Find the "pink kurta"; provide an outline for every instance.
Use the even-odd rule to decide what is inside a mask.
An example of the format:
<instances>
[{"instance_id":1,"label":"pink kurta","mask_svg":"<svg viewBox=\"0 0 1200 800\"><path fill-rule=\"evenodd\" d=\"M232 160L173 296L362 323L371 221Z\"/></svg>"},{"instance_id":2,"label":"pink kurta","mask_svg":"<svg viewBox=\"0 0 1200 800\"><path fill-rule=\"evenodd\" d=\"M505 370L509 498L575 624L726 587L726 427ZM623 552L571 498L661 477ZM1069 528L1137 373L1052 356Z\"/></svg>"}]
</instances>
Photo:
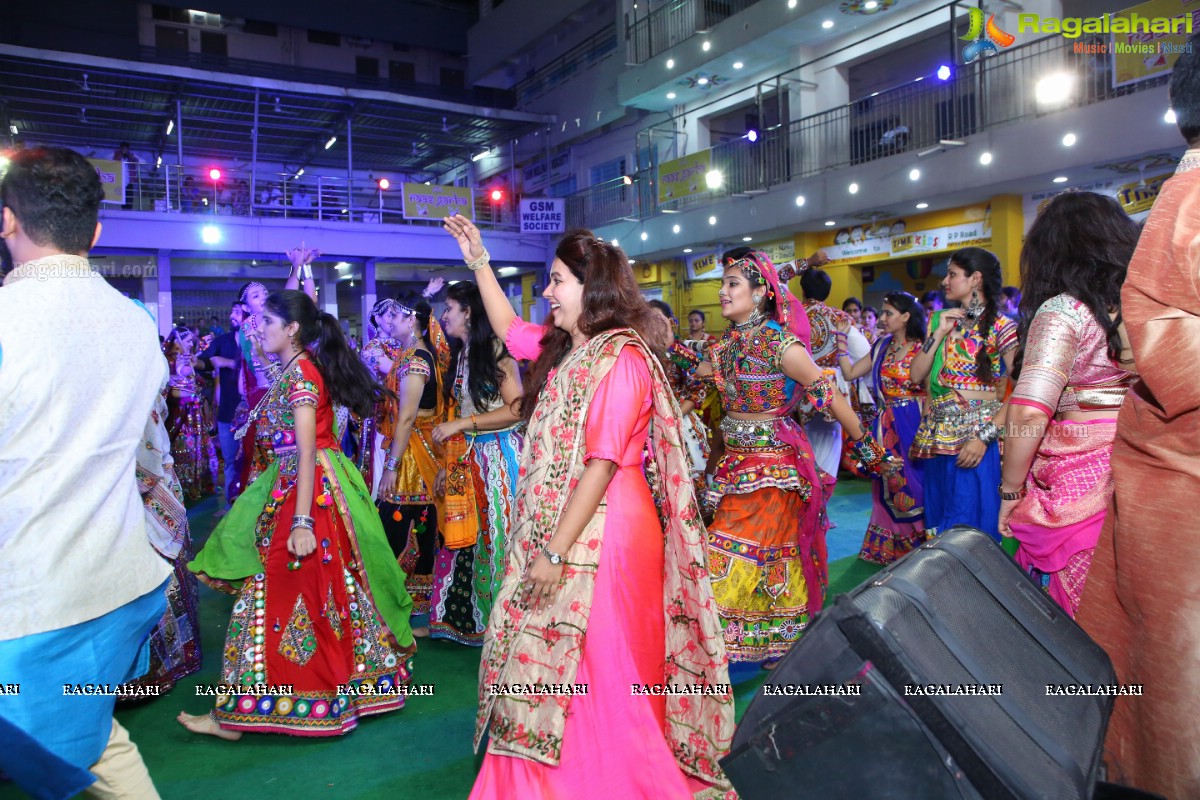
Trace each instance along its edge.
<instances>
[{"instance_id":1,"label":"pink kurta","mask_svg":"<svg viewBox=\"0 0 1200 800\"><path fill-rule=\"evenodd\" d=\"M665 739L665 698L632 695L631 685L664 683L663 533L641 464L651 415L651 377L643 355L626 347L597 389L586 421L586 462L598 457L619 465L606 493L607 515L585 646L575 682L588 685L588 694L571 697L558 767L526 759L487 753L470 798L688 798L707 787L682 773ZM517 319L512 323L505 343L516 359L536 359L543 327Z\"/></svg>"}]
</instances>

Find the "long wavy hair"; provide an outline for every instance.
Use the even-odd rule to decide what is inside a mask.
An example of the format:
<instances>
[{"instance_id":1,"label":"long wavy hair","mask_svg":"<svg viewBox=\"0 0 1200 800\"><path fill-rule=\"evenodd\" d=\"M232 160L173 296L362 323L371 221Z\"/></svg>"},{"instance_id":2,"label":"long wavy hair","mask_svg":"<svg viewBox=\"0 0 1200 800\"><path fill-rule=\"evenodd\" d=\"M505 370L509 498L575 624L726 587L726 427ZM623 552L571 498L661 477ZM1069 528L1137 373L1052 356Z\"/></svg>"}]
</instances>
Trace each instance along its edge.
<instances>
[{"instance_id":1,"label":"long wavy hair","mask_svg":"<svg viewBox=\"0 0 1200 800\"><path fill-rule=\"evenodd\" d=\"M1115 362L1121 362L1122 347L1118 328L1122 322L1120 296L1128 267L1139 238L1140 228L1113 198L1091 192L1072 191L1056 196L1040 212L1028 233L1020 257L1021 286L1018 368L1022 364L1029 328L1038 309L1051 298L1064 292L1086 305L1106 334L1108 356Z\"/></svg>"},{"instance_id":2,"label":"long wavy hair","mask_svg":"<svg viewBox=\"0 0 1200 800\"><path fill-rule=\"evenodd\" d=\"M589 338L613 329L632 328L645 340L654 353L669 346L656 331L654 313L640 292L625 253L616 246L600 240L587 230L573 230L564 235L554 254L583 285L582 308L578 323L579 330ZM546 384L549 372L557 366L573 345L571 334L553 325L547 325L541 339L541 353L531 366L521 401L521 415L527 423L531 419L538 397Z\"/></svg>"},{"instance_id":3,"label":"long wavy hair","mask_svg":"<svg viewBox=\"0 0 1200 800\"><path fill-rule=\"evenodd\" d=\"M979 272L982 277L980 288L985 308L978 321L977 328L982 338L986 340L998 316L998 305L1001 294L1002 272L999 260L991 251L976 247L966 247L958 250L951 254L949 261L963 269L967 277ZM985 385L993 380L992 363L985 347L980 347L976 355L976 374Z\"/></svg>"},{"instance_id":4,"label":"long wavy hair","mask_svg":"<svg viewBox=\"0 0 1200 800\"><path fill-rule=\"evenodd\" d=\"M326 312L320 311L310 297L302 291L285 290L269 294L264 307L282 320L284 325L296 322L300 325L297 338L307 346L314 358L314 362L324 378L325 388L334 404L343 405L363 417L373 415L377 401L390 395L377 381L350 346L336 317Z\"/></svg>"},{"instance_id":5,"label":"long wavy hair","mask_svg":"<svg viewBox=\"0 0 1200 800\"><path fill-rule=\"evenodd\" d=\"M446 399L450 401L454 388L454 382L449 376L456 376L464 345L469 343L467 364L468 372L467 391L476 409L485 408L499 396L504 374L499 365L501 359L509 357L507 349L501 344L497 359L495 343L498 339L489 321L477 284L470 281L461 281L447 288L447 298L454 301L469 312L469 326L467 342L453 341L448 379L444 381L443 391Z\"/></svg>"}]
</instances>

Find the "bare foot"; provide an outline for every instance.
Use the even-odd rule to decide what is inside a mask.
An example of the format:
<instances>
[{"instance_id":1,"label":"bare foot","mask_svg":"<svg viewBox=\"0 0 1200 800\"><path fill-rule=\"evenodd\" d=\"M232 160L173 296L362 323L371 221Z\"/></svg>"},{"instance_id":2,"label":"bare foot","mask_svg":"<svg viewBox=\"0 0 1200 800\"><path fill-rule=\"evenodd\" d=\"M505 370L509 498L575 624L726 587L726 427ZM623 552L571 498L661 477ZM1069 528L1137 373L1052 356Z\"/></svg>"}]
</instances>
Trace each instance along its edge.
<instances>
[{"instance_id":1,"label":"bare foot","mask_svg":"<svg viewBox=\"0 0 1200 800\"><path fill-rule=\"evenodd\" d=\"M190 731L195 733L213 736L230 741L236 741L241 738L242 733L238 731L224 730L209 714L201 715L191 715L181 711L176 720Z\"/></svg>"},{"instance_id":2,"label":"bare foot","mask_svg":"<svg viewBox=\"0 0 1200 800\"><path fill-rule=\"evenodd\" d=\"M425 638L429 637L430 633L429 629L426 625L421 627L412 629L413 636L419 638Z\"/></svg>"}]
</instances>

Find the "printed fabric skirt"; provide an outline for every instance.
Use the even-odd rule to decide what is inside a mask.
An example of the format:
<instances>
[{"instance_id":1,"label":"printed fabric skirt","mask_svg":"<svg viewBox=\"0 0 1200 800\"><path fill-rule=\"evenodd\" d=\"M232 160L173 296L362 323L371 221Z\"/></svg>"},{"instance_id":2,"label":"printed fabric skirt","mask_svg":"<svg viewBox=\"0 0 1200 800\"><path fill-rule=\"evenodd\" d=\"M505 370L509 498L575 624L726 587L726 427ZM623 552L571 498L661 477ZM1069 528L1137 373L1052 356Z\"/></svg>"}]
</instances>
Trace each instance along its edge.
<instances>
[{"instance_id":1,"label":"printed fabric skirt","mask_svg":"<svg viewBox=\"0 0 1200 800\"><path fill-rule=\"evenodd\" d=\"M859 556L864 561L884 565L892 563L922 544L928 537L924 525L923 463L907 458L921 420L920 403L915 397L896 400L885 400L875 426L876 440L904 465L902 471L891 479L873 476L873 509Z\"/></svg>"},{"instance_id":2,"label":"printed fabric skirt","mask_svg":"<svg viewBox=\"0 0 1200 800\"><path fill-rule=\"evenodd\" d=\"M1020 543L1015 558L1065 611L1074 617L1079 604L1091 559L1107 513L1107 501L1114 491L1110 460L1116 429L1116 419L1086 421L1051 421L1035 456L1027 481L1028 493L1012 513L1010 523L1013 534Z\"/></svg>"},{"instance_id":3,"label":"printed fabric skirt","mask_svg":"<svg viewBox=\"0 0 1200 800\"><path fill-rule=\"evenodd\" d=\"M435 568L438 549L438 512L433 493L434 482L441 463L441 455L432 438L432 430L437 424L434 417L417 418L400 464L395 486L378 488L378 511L387 539L400 566L406 575L406 589L412 600L413 627L423 627L428 624L426 617L430 614ZM385 439L379 446L385 457L390 448L390 441Z\"/></svg>"},{"instance_id":4,"label":"printed fabric skirt","mask_svg":"<svg viewBox=\"0 0 1200 800\"><path fill-rule=\"evenodd\" d=\"M177 681L200 670L202 663L198 605L199 600L196 576L186 566L193 559L190 543L185 539L174 563L174 570L166 588L167 610L151 634L149 644L149 671L128 684L135 686L157 686L159 695L165 693L174 687Z\"/></svg>"},{"instance_id":5,"label":"printed fabric skirt","mask_svg":"<svg viewBox=\"0 0 1200 800\"><path fill-rule=\"evenodd\" d=\"M436 562L430 626L431 638L445 639L472 646L481 646L493 603L503 581L507 555L508 532L518 477L518 461L524 438L524 426L520 425L500 431L469 435L471 467L480 518L480 533L474 547L456 550L441 547Z\"/></svg>"},{"instance_id":6,"label":"printed fabric skirt","mask_svg":"<svg viewBox=\"0 0 1200 800\"><path fill-rule=\"evenodd\" d=\"M834 481L818 469L802 428L790 418L754 422L726 418L721 423L726 449L714 476L714 488L708 492L708 502L717 506L709 532L708 565L730 662L762 662L780 659L799 638L813 616L822 607L828 583L828 567L825 535L829 525L825 506Z\"/></svg>"},{"instance_id":7,"label":"printed fabric skirt","mask_svg":"<svg viewBox=\"0 0 1200 800\"><path fill-rule=\"evenodd\" d=\"M214 719L226 729L308 736L334 736L352 731L360 717L402 708L415 648L408 619L412 603L403 589L404 577L392 555L359 472L338 449L318 449L312 509L317 550L300 560L287 551L290 523L296 507L293 453L286 475L276 462L245 490L190 566L206 584L237 595L226 638Z\"/></svg>"},{"instance_id":8,"label":"printed fabric skirt","mask_svg":"<svg viewBox=\"0 0 1200 800\"><path fill-rule=\"evenodd\" d=\"M218 463L216 447L209 434L209 423L204 412L203 401L201 397L175 397L168 392L168 416L166 427L172 443L171 454L174 461L174 470L181 484L186 502L194 503L206 496L214 493L217 483Z\"/></svg>"},{"instance_id":9,"label":"printed fabric skirt","mask_svg":"<svg viewBox=\"0 0 1200 800\"><path fill-rule=\"evenodd\" d=\"M998 525L1000 502L998 488L1001 477L1000 450L998 441L989 444L979 464L972 468L959 467L957 460L961 447L973 438L978 425L991 419L1001 407L997 400L966 400L952 392L934 399L914 438L909 454L912 462L922 459L926 535L933 536L957 525L966 525L988 533L995 541L1000 541Z\"/></svg>"},{"instance_id":10,"label":"printed fabric skirt","mask_svg":"<svg viewBox=\"0 0 1200 800\"><path fill-rule=\"evenodd\" d=\"M269 426L260 424L256 421L250 421L247 425L244 421L234 430L239 430L242 424L247 426L244 435L240 440L237 459L239 468L239 485L237 489L239 494L252 484L262 474L269 468L273 460L273 449L272 432ZM268 390L262 387L256 387L250 390L246 402L249 409L257 408L259 402Z\"/></svg>"}]
</instances>

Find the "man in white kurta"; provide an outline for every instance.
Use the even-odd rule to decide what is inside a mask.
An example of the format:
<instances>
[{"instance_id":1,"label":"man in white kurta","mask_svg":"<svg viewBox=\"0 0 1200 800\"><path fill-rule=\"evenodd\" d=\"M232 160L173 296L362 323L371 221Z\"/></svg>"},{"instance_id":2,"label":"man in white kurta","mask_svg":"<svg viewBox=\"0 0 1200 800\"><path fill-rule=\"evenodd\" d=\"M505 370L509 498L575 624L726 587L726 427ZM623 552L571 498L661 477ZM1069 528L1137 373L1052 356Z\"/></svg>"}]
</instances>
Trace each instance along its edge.
<instances>
[{"instance_id":1,"label":"man in white kurta","mask_svg":"<svg viewBox=\"0 0 1200 800\"><path fill-rule=\"evenodd\" d=\"M99 235L98 210L103 191L94 168L79 154L59 147L17 152L0 186L0 234L15 264L0 293L0 677L21 684L20 695L0 698L0 720L18 731L0 752L0 767L28 790L70 771L94 797L158 798L138 751L112 715L116 689L139 669L150 632L166 608L164 589L172 568L151 547L135 476L135 452L167 372L154 320L90 268L86 255Z\"/></svg>"}]
</instances>

